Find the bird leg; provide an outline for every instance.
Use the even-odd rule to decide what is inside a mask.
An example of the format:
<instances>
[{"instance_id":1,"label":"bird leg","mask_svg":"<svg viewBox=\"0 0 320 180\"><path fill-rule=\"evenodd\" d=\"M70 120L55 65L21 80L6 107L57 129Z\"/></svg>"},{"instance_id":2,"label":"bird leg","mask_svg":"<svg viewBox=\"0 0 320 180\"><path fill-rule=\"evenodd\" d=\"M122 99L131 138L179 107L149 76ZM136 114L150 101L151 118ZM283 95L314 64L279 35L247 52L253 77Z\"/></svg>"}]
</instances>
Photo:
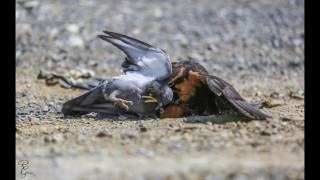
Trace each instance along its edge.
<instances>
[{"instance_id":1,"label":"bird leg","mask_svg":"<svg viewBox=\"0 0 320 180\"><path fill-rule=\"evenodd\" d=\"M120 95L120 91L116 90L117 91L113 91L107 98L105 94L104 95L106 99L111 101L115 104L114 105L122 109L125 109L127 111L129 110L129 106L133 105L133 103L134 102L130 101L120 98L116 97L119 93Z\"/></svg>"},{"instance_id":2,"label":"bird leg","mask_svg":"<svg viewBox=\"0 0 320 180\"><path fill-rule=\"evenodd\" d=\"M133 102L131 101L126 100L119 98L117 100L116 99L114 103L115 105L116 106L126 110L127 112L129 110L129 106L133 105Z\"/></svg>"}]
</instances>

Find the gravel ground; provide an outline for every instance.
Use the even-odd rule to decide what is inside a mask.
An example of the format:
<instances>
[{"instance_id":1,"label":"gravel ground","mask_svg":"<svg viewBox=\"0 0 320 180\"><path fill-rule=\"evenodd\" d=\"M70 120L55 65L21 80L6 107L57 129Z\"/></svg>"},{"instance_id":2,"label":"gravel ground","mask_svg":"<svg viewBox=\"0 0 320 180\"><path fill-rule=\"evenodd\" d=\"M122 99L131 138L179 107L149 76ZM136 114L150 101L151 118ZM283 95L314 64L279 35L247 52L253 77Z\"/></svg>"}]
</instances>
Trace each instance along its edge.
<instances>
[{"instance_id":1,"label":"gravel ground","mask_svg":"<svg viewBox=\"0 0 320 180\"><path fill-rule=\"evenodd\" d=\"M304 0L279 0L275 1L259 0L174 0L140 0L132 1L124 0L62 1L37 0L28 1L16 0L16 139L17 179L24 179L304 179ZM37 75L41 69L65 74L85 70L94 72L96 76L107 77L119 74L119 67L124 56L121 52L95 37L104 29L126 34L142 40L166 50L174 61L181 59L189 59L200 63L206 67L210 74L218 76L230 82L249 102L261 105L264 111L274 117L266 121L234 122L218 121L219 117L194 117L174 119L153 119L139 120L111 117L98 118L94 113L78 118L63 118L59 111L63 102L82 93L81 91L62 88L58 86L46 86L43 80L38 80ZM28 160L29 168L25 171L34 173L24 177L18 160Z\"/></svg>"}]
</instances>

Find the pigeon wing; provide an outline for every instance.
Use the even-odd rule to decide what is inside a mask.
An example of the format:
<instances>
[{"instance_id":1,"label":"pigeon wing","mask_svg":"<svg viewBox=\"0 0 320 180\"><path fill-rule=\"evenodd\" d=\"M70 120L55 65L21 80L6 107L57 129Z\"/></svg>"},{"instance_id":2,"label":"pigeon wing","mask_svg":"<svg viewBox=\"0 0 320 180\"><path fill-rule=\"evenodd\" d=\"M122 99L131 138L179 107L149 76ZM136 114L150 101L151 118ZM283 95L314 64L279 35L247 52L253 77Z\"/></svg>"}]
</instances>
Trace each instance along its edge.
<instances>
[{"instance_id":1,"label":"pigeon wing","mask_svg":"<svg viewBox=\"0 0 320 180\"><path fill-rule=\"evenodd\" d=\"M140 73L144 75L153 77L157 80L163 80L169 77L172 73L172 69L170 59L168 55L162 50L158 48L152 46L146 43L128 36L108 31L103 31L106 35L98 35L98 37L112 44L118 48L125 53L127 57L125 61L122 66L125 70L133 71ZM127 68L130 66L135 68Z\"/></svg>"},{"instance_id":2,"label":"pigeon wing","mask_svg":"<svg viewBox=\"0 0 320 180\"><path fill-rule=\"evenodd\" d=\"M83 115L92 112L102 113L115 114L120 114L124 112L120 109L114 106L113 103L107 102L103 96L103 92L102 89L104 86L104 84L102 84L94 88L82 95L70 100L66 102L62 105L62 110L61 110L64 115Z\"/></svg>"}]
</instances>

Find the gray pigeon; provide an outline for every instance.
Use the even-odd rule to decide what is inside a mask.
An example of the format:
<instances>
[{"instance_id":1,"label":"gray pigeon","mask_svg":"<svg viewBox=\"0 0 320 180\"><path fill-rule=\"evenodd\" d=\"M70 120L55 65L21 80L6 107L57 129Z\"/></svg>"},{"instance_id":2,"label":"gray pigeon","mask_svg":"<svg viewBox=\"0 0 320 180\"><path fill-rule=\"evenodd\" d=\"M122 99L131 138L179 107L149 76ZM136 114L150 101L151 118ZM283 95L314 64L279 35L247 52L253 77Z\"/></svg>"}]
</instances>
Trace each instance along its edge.
<instances>
[{"instance_id":1,"label":"gray pigeon","mask_svg":"<svg viewBox=\"0 0 320 180\"><path fill-rule=\"evenodd\" d=\"M123 74L102 82L96 87L86 93L63 104L62 111L63 115L82 115L91 112L98 112L111 114L132 113L132 114L145 115L152 114L158 111L161 107L170 103L173 97L173 93L171 89L168 85L169 78L172 72L172 68L169 56L162 50L139 40L117 33L107 31L103 31L106 35L98 35L98 37L112 44L124 52L127 56L121 66Z\"/></svg>"}]
</instances>

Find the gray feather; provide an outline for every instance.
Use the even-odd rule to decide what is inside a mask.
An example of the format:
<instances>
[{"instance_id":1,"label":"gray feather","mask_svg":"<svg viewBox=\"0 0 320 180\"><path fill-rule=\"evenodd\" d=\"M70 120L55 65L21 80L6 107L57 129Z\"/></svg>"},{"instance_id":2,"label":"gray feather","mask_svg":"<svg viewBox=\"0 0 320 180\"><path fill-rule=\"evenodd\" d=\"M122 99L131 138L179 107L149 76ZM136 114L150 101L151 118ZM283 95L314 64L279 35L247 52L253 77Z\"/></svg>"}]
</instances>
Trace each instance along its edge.
<instances>
[{"instance_id":1,"label":"gray feather","mask_svg":"<svg viewBox=\"0 0 320 180\"><path fill-rule=\"evenodd\" d=\"M126 65L122 67L124 72L135 71L140 73L146 76L153 77L157 80L162 80L167 78L171 75L172 71L171 62L169 57L164 51L160 49L138 40L127 36L112 32L104 31L107 35L98 35L98 37L112 44L124 52L127 56L125 63Z\"/></svg>"}]
</instances>

